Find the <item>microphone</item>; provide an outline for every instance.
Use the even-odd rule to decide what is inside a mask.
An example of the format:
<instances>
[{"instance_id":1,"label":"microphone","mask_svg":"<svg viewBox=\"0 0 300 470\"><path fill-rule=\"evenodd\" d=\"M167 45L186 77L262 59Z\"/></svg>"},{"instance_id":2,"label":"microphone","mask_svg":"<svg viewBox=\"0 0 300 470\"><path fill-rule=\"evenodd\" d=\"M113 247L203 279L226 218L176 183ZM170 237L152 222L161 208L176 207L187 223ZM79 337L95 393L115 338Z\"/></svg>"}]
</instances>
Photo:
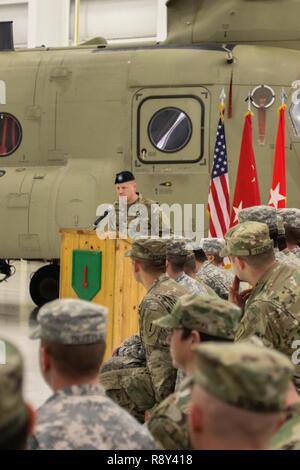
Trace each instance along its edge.
<instances>
[{"instance_id":1,"label":"microphone","mask_svg":"<svg viewBox=\"0 0 300 470\"><path fill-rule=\"evenodd\" d=\"M93 224L93 227L96 228L101 221L114 209L113 206L109 206L105 212L100 216L97 218Z\"/></svg>"}]
</instances>

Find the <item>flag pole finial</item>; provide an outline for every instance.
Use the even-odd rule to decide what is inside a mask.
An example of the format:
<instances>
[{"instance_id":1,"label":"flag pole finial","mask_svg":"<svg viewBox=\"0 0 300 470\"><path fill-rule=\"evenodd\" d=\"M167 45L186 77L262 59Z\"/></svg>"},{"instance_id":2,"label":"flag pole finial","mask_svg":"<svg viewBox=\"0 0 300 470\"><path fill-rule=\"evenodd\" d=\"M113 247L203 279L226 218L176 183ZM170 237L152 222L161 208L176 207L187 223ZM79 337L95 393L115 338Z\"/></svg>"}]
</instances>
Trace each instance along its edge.
<instances>
[{"instance_id":1,"label":"flag pole finial","mask_svg":"<svg viewBox=\"0 0 300 470\"><path fill-rule=\"evenodd\" d=\"M245 100L245 102L247 102L248 109L248 113L252 113L252 103L253 99L251 95L251 92L249 91L247 96Z\"/></svg>"},{"instance_id":2,"label":"flag pole finial","mask_svg":"<svg viewBox=\"0 0 300 470\"><path fill-rule=\"evenodd\" d=\"M286 89L282 87L281 92L281 104L283 107L286 103L287 98L287 94L285 90Z\"/></svg>"}]
</instances>

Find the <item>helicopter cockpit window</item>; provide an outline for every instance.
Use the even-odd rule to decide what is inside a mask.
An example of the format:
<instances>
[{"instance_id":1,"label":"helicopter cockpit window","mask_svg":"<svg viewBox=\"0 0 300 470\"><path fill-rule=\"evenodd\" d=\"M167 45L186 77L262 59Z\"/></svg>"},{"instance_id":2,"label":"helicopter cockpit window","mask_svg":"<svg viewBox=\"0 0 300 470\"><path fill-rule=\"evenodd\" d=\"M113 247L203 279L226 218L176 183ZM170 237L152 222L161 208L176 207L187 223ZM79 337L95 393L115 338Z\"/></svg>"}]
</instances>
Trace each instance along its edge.
<instances>
[{"instance_id":1,"label":"helicopter cockpit window","mask_svg":"<svg viewBox=\"0 0 300 470\"><path fill-rule=\"evenodd\" d=\"M0 113L0 158L8 156L15 152L19 146L21 142L22 138L22 129L20 124L18 120L12 115L8 113Z\"/></svg>"},{"instance_id":2,"label":"helicopter cockpit window","mask_svg":"<svg viewBox=\"0 0 300 470\"><path fill-rule=\"evenodd\" d=\"M294 127L297 136L300 137L300 98L298 101L291 105L290 112L290 114ZM300 97L300 91L299 93L299 99Z\"/></svg>"},{"instance_id":3,"label":"helicopter cockpit window","mask_svg":"<svg viewBox=\"0 0 300 470\"><path fill-rule=\"evenodd\" d=\"M188 115L183 111L174 107L170 107L162 109L155 113L150 121L148 129L149 137L154 147L162 152L173 153L183 149L190 141L192 134L192 124Z\"/></svg>"}]
</instances>

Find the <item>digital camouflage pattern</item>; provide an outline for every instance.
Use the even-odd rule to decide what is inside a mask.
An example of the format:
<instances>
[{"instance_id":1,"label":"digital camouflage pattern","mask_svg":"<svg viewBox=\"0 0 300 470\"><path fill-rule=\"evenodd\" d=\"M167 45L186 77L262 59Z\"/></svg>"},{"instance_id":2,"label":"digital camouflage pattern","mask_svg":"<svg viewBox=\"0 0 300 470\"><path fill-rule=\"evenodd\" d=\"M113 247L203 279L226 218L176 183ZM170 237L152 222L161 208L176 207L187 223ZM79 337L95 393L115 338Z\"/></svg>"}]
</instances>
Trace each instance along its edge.
<instances>
[{"instance_id":1,"label":"digital camouflage pattern","mask_svg":"<svg viewBox=\"0 0 300 470\"><path fill-rule=\"evenodd\" d=\"M257 222L247 221L248 222L241 223L228 230L225 236L226 245L222 251L221 256L251 256L264 253L273 247L273 242L269 235L269 229L266 224Z\"/></svg>"},{"instance_id":2,"label":"digital camouflage pattern","mask_svg":"<svg viewBox=\"0 0 300 470\"><path fill-rule=\"evenodd\" d=\"M294 267L290 267L275 263L262 277L253 289L251 294L246 304L244 314L237 331L235 338L236 342L247 338L252 335L256 335L260 337L266 346L271 347L283 353L291 360L293 354L295 350L292 346L294 341L300 339L300 270ZM298 389L300 385L300 366L296 365L294 372L295 383Z\"/></svg>"},{"instance_id":3,"label":"digital camouflage pattern","mask_svg":"<svg viewBox=\"0 0 300 470\"><path fill-rule=\"evenodd\" d=\"M210 343L206 342L195 347L196 369L191 382L198 385L211 395L223 402L236 407L259 413L283 411L285 407L286 396L293 371L293 367L290 361L283 354L268 348L255 346L246 342L237 344L221 343Z\"/></svg>"},{"instance_id":4,"label":"digital camouflage pattern","mask_svg":"<svg viewBox=\"0 0 300 470\"><path fill-rule=\"evenodd\" d=\"M55 392L37 412L38 423L33 436L28 441L28 450L138 450L155 449L155 445L148 431L139 424L124 410L119 407L105 395L103 387L99 385L84 385L75 385Z\"/></svg>"},{"instance_id":5,"label":"digital camouflage pattern","mask_svg":"<svg viewBox=\"0 0 300 470\"><path fill-rule=\"evenodd\" d=\"M234 279L234 275L230 271L218 266L214 265L213 262L205 261L201 266L198 271L197 276L200 280L206 284L222 299L227 300L229 293L229 289L231 286Z\"/></svg>"},{"instance_id":6,"label":"digital camouflage pattern","mask_svg":"<svg viewBox=\"0 0 300 470\"><path fill-rule=\"evenodd\" d=\"M188 249L188 242L184 239L178 239L175 238L168 240L166 246L166 253L167 257L172 255L186 257L193 255L193 251L190 249Z\"/></svg>"},{"instance_id":7,"label":"digital camouflage pattern","mask_svg":"<svg viewBox=\"0 0 300 470\"><path fill-rule=\"evenodd\" d=\"M217 255L219 255L225 244L225 243L224 239L219 238L215 238L211 237L213 238L202 238L200 246L206 254Z\"/></svg>"},{"instance_id":8,"label":"digital camouflage pattern","mask_svg":"<svg viewBox=\"0 0 300 470\"><path fill-rule=\"evenodd\" d=\"M238 219L239 223L242 223L250 221L263 223L267 224L270 230L277 230L278 227L277 222L277 212L275 208L270 206L262 205L254 206L247 208L241 209L238 213Z\"/></svg>"},{"instance_id":9,"label":"digital camouflage pattern","mask_svg":"<svg viewBox=\"0 0 300 470\"><path fill-rule=\"evenodd\" d=\"M202 297L188 294L181 297L176 304L170 315L168 315L155 322L170 329L179 328L195 329L201 333L205 333L212 336L229 340L233 340L235 331L242 314L241 309L224 300L217 298L211 298L210 296ZM163 449L168 450L186 450L191 448L189 438L187 418L188 412L188 405L191 392L190 387L185 387L184 372L178 369L178 381L182 382L174 394L171 395L156 407L147 423L148 428L152 434L158 446Z\"/></svg>"},{"instance_id":10,"label":"digital camouflage pattern","mask_svg":"<svg viewBox=\"0 0 300 470\"><path fill-rule=\"evenodd\" d=\"M273 437L271 441L270 448L272 450L300 450L300 401L290 406L287 410L287 414L285 422L283 424Z\"/></svg>"},{"instance_id":11,"label":"digital camouflage pattern","mask_svg":"<svg viewBox=\"0 0 300 470\"><path fill-rule=\"evenodd\" d=\"M294 228L299 230L300 228L300 209L296 208L284 208L280 209L277 209L277 213L283 218L285 227Z\"/></svg>"},{"instance_id":12,"label":"digital camouflage pattern","mask_svg":"<svg viewBox=\"0 0 300 470\"><path fill-rule=\"evenodd\" d=\"M235 305L225 300L208 296L198 296L194 294L188 294L181 297L177 302L171 313L162 317L154 322L155 325L171 330L179 328L185 328L191 330L196 330L202 333L220 338L229 339L233 341L235 332L242 315L241 309Z\"/></svg>"},{"instance_id":13,"label":"digital camouflage pattern","mask_svg":"<svg viewBox=\"0 0 300 470\"><path fill-rule=\"evenodd\" d=\"M145 350L139 335L133 335L123 342L123 344L119 347L114 356L104 363L101 368L101 373L107 372L111 370L126 368L144 367L146 365L146 361Z\"/></svg>"},{"instance_id":14,"label":"digital camouflage pattern","mask_svg":"<svg viewBox=\"0 0 300 470\"><path fill-rule=\"evenodd\" d=\"M300 258L300 247L295 247L294 249L290 250L292 254L293 253L296 257L297 255L297 258Z\"/></svg>"},{"instance_id":15,"label":"digital camouflage pattern","mask_svg":"<svg viewBox=\"0 0 300 470\"><path fill-rule=\"evenodd\" d=\"M67 345L86 344L90 344L105 341L106 335L107 308L78 299L58 299L44 305L39 311L37 319L39 325L30 335L30 339L35 339L42 338L47 341L59 343Z\"/></svg>"},{"instance_id":16,"label":"digital camouflage pattern","mask_svg":"<svg viewBox=\"0 0 300 470\"><path fill-rule=\"evenodd\" d=\"M183 272L175 279L176 282L186 288L188 292L193 293L199 295L208 295L208 290L204 284L199 282L195 279L192 278Z\"/></svg>"},{"instance_id":17,"label":"digital camouflage pattern","mask_svg":"<svg viewBox=\"0 0 300 470\"><path fill-rule=\"evenodd\" d=\"M23 361L19 350L11 343L1 338L1 342L0 346L3 352L4 364L0 363L0 443L2 439L7 440L11 436L18 432L25 423L27 419L27 414L22 394L23 372Z\"/></svg>"},{"instance_id":18,"label":"digital camouflage pattern","mask_svg":"<svg viewBox=\"0 0 300 470\"><path fill-rule=\"evenodd\" d=\"M260 205L247 208L240 210L238 215L238 219L241 223L249 221L264 223L269 227L269 230L277 230L279 235L285 235L284 222L282 217L274 207ZM275 247L275 257L278 262L289 265L292 264L296 266L300 267L300 263L296 256L287 249L280 251Z\"/></svg>"}]
</instances>

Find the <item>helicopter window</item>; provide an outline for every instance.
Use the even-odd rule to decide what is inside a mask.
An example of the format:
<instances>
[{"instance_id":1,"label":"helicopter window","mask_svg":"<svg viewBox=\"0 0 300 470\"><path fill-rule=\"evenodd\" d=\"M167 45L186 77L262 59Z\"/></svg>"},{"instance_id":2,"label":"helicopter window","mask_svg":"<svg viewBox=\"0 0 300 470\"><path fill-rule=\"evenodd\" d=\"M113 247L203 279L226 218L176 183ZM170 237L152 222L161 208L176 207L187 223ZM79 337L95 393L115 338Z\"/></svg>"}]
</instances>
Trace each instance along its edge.
<instances>
[{"instance_id":1,"label":"helicopter window","mask_svg":"<svg viewBox=\"0 0 300 470\"><path fill-rule=\"evenodd\" d=\"M169 153L174 153L184 148L190 141L192 134L192 124L188 115L183 111L178 108L171 107L161 109L154 114L149 123L148 130L149 137L154 147L162 152Z\"/></svg>"},{"instance_id":2,"label":"helicopter window","mask_svg":"<svg viewBox=\"0 0 300 470\"><path fill-rule=\"evenodd\" d=\"M298 101L293 104L292 105L290 109L290 114L295 130L298 137L300 137L300 98L299 101ZM300 92L299 94L299 99L300 97Z\"/></svg>"},{"instance_id":3,"label":"helicopter window","mask_svg":"<svg viewBox=\"0 0 300 470\"><path fill-rule=\"evenodd\" d=\"M18 120L12 115L8 113L0 113L0 157L5 157L11 154L16 151L20 144L22 139L22 129L20 124Z\"/></svg>"}]
</instances>

